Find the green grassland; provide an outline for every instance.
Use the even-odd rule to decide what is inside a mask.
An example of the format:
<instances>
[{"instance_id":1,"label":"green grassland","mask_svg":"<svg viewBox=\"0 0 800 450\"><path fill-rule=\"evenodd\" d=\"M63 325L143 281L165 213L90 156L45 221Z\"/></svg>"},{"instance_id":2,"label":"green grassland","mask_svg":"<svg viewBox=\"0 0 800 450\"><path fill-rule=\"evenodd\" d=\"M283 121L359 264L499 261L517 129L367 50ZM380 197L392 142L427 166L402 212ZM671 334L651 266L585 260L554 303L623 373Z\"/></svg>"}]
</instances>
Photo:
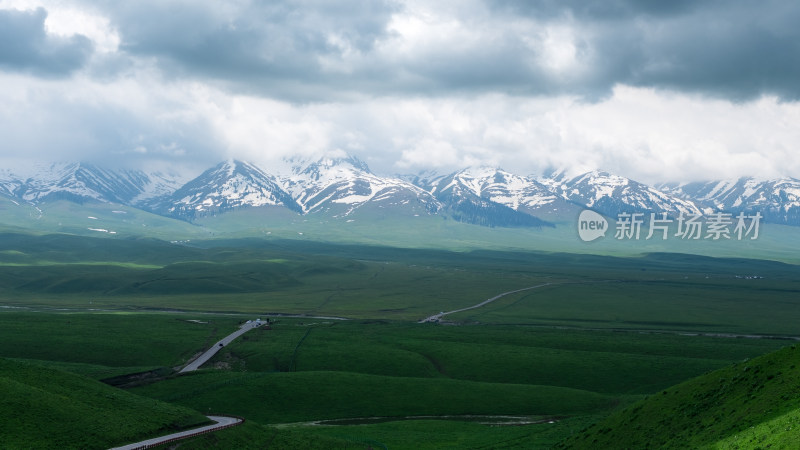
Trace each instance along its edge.
<instances>
[{"instance_id":1,"label":"green grassland","mask_svg":"<svg viewBox=\"0 0 800 450\"><path fill-rule=\"evenodd\" d=\"M192 374L133 389L134 393L176 403L201 411L208 409L230 411L261 423L268 424L343 418L385 416L396 417L411 415L484 415L501 414L524 415L561 415L587 413L610 408L615 403L610 396L561 387L467 381L444 378L422 378L379 376L340 371L332 372L322 371L261 373L235 373L216 371Z\"/></svg>"},{"instance_id":2,"label":"green grassland","mask_svg":"<svg viewBox=\"0 0 800 450\"><path fill-rule=\"evenodd\" d=\"M697 376L770 352L787 344L786 337L800 335L800 267L783 262L664 253L633 256L585 255L536 251L406 249L364 244L328 244L313 240L261 239L196 240L172 243L142 237L94 238L52 234L0 233L0 355L100 380L151 370L157 375L130 389L132 393L200 411L243 415L249 425L193 440L187 448L280 446L303 448L363 448L380 443L395 448L528 448L534 445L549 446L624 407ZM251 331L229 345L199 372L177 376L171 371L255 315L276 319L271 328ZM457 420L432 420L416 416L461 416L478 414L554 418L556 423L496 427ZM415 322L432 314L470 306L503 292L546 284L538 288L508 295L480 308L446 316L455 326ZM411 420L361 425L307 425L299 422L374 416ZM795 419L789 409L753 425L765 430L741 439L758 439ZM720 337L724 334L765 335L773 338Z\"/></svg>"},{"instance_id":3,"label":"green grassland","mask_svg":"<svg viewBox=\"0 0 800 450\"><path fill-rule=\"evenodd\" d=\"M195 408L231 411L263 424L374 416L401 418L410 415L456 415L487 414L539 416L559 416L558 425L544 424L500 428L457 421L410 420L378 424L323 427L297 424L290 429L307 436L355 437L391 444L391 448L479 447L492 444L498 448L527 448L535 442L552 444L590 424L594 415L609 411L687 379L785 345L785 341L764 339L727 339L690 336L533 328L520 326L482 326L450 327L369 321L337 322L279 319L270 330L256 330L226 347L210 365L218 367L134 389L135 393Z\"/></svg>"},{"instance_id":4,"label":"green grassland","mask_svg":"<svg viewBox=\"0 0 800 450\"><path fill-rule=\"evenodd\" d=\"M0 423L0 441L5 449L29 448L48 449L78 448L91 449L101 449L203 424L209 419L192 410L138 396L77 375L31 364L0 358L0 409L3 419Z\"/></svg>"},{"instance_id":5,"label":"green grassland","mask_svg":"<svg viewBox=\"0 0 800 450\"><path fill-rule=\"evenodd\" d=\"M653 329L686 330L701 329L707 332L775 334L797 334L800 318L800 308L795 300L800 283L793 279L742 279L732 275L696 276L692 278L680 279L655 278L651 280L622 279L605 282L587 282L555 284L503 298L481 309L467 311L449 316L450 320L496 324L511 323L530 323L544 325L561 325L626 329Z\"/></svg>"},{"instance_id":6,"label":"green grassland","mask_svg":"<svg viewBox=\"0 0 800 450\"><path fill-rule=\"evenodd\" d=\"M276 427L248 424L213 434L199 437L181 444L181 448L197 449L216 448L256 449L271 448L303 448L337 449L341 448L402 449L406 448L423 449L515 449L550 448L566 435L591 423L592 418L578 417L555 422L520 426L497 426L467 421L449 420L410 420L371 424L336 426L316 425L312 426L290 425Z\"/></svg>"},{"instance_id":7,"label":"green grassland","mask_svg":"<svg viewBox=\"0 0 800 450\"><path fill-rule=\"evenodd\" d=\"M800 235L794 226L762 224L758 240L687 240L672 238L665 240L618 240L613 238L614 220L610 221L610 231L604 239L590 243L579 241L576 230L577 212L555 218L554 227L530 228L492 228L462 223L440 216L433 216L421 211L416 215L393 214L379 208L359 208L351 214L314 213L301 216L284 208L266 207L250 208L199 218L192 223L151 214L141 210L114 204L88 202L77 204L65 201L44 202L36 207L17 203L0 195L0 229L16 232L32 230L42 233L60 233L116 239L151 238L186 241L191 240L257 238L275 240L284 239L313 243L328 243L462 251L478 249L493 249L505 251L536 251L625 256L633 256L659 252L682 253L720 257L739 257L776 260L799 263Z\"/></svg>"},{"instance_id":8,"label":"green grassland","mask_svg":"<svg viewBox=\"0 0 800 450\"><path fill-rule=\"evenodd\" d=\"M217 432L203 435L180 442L180 449L270 449L268 448L292 450L377 449L386 448L381 442L372 439L360 437L360 433L340 435L334 434L329 436L321 433L308 433L303 430L281 429L266 426L249 421L242 425Z\"/></svg>"},{"instance_id":9,"label":"green grassland","mask_svg":"<svg viewBox=\"0 0 800 450\"><path fill-rule=\"evenodd\" d=\"M557 218L553 227L531 228L492 228L458 222L441 216L433 216L422 213L418 216L391 215L379 210L357 210L352 214L337 217L327 214L310 214L302 216L280 209L267 207L242 209L217 216L204 217L196 221L196 225L211 233L215 239L267 238L298 241L424 249L444 249L454 251L466 251L478 249L492 249L504 251L535 251L624 256L635 256L650 253L668 252L723 257L737 257L778 260L794 263L799 263L800 235L794 226L762 224L758 240L681 240L675 237L665 240L614 240L615 221L609 220L610 231L604 239L589 243L581 241L577 235L577 215Z\"/></svg>"},{"instance_id":10,"label":"green grassland","mask_svg":"<svg viewBox=\"0 0 800 450\"><path fill-rule=\"evenodd\" d=\"M759 423L721 440L712 445L713 448L729 450L748 448L762 448L791 449L797 446L798 439L800 439L800 407L781 415Z\"/></svg>"},{"instance_id":11,"label":"green grassland","mask_svg":"<svg viewBox=\"0 0 800 450\"><path fill-rule=\"evenodd\" d=\"M561 444L563 448L795 448L800 437L797 420L800 409L800 350L792 345L779 351L733 365L693 379L655 394L592 426L585 432Z\"/></svg>"},{"instance_id":12,"label":"green grassland","mask_svg":"<svg viewBox=\"0 0 800 450\"><path fill-rule=\"evenodd\" d=\"M162 315L157 314L33 312L13 310L0 313L0 357L56 362L57 367L100 379L122 374L182 365L196 353L202 351L235 328L240 318L220 316L209 318L200 315L184 316L176 314ZM197 319L206 323L189 322Z\"/></svg>"},{"instance_id":13,"label":"green grassland","mask_svg":"<svg viewBox=\"0 0 800 450\"><path fill-rule=\"evenodd\" d=\"M547 420L543 423L520 426L497 426L465 421L416 420L345 426L293 427L297 432L312 433L318 436L327 436L341 438L359 438L379 442L391 449L415 448L432 450L439 449L537 449L550 448L567 436L591 423L593 417L579 416L552 422Z\"/></svg>"},{"instance_id":14,"label":"green grassland","mask_svg":"<svg viewBox=\"0 0 800 450\"><path fill-rule=\"evenodd\" d=\"M142 308L261 313L278 312L300 314L417 320L434 313L472 305L501 292L547 283L552 285L503 298L486 307L452 316L461 322L510 323L635 328L701 329L711 331L792 334L799 315L794 300L800 288L799 266L762 260L728 259L659 253L633 258L534 252L408 250L358 245L334 245L304 242L251 240L197 242L189 246L144 239L114 240L56 235L38 235L0 234L0 303L11 306L69 307L120 308ZM744 279L756 275L764 278Z\"/></svg>"},{"instance_id":15,"label":"green grassland","mask_svg":"<svg viewBox=\"0 0 800 450\"><path fill-rule=\"evenodd\" d=\"M519 326L477 326L445 327L428 324L415 324L374 321L326 322L317 320L279 319L270 330L259 330L249 333L219 353L212 362L226 362L231 370L252 372L295 371L340 371L389 376L440 378L499 383L557 386L608 394L638 394L656 391L701 373L779 348L785 341L765 339L726 339L665 334L648 334L559 329Z\"/></svg>"},{"instance_id":16,"label":"green grassland","mask_svg":"<svg viewBox=\"0 0 800 450\"><path fill-rule=\"evenodd\" d=\"M450 327L382 321L336 321L321 319L277 318L270 330L257 328L225 348L204 370L137 388L132 392L207 412L221 411L244 416L258 423L268 424L367 416L498 414L577 417L598 414L704 372L769 351L785 342L767 339L734 339L517 326L472 326ZM205 345L235 328L242 316L232 316L138 313L58 313L4 312L1 354L37 359L39 363L101 378L185 362L200 341ZM376 433L356 433L364 428L350 429L349 436L391 442L403 441L405 433L421 435L432 425L426 421L410 421L401 425L381 424L369 425ZM459 438L478 445L487 425L457 424L455 429L471 430L476 434ZM308 440L316 437L316 427L295 427L294 432ZM443 444L458 434L454 431L425 442ZM548 430L542 425L529 425L531 437ZM165 336L174 333L176 339L169 345ZM518 432L519 440L529 434ZM202 320L208 325L187 321ZM502 428L519 431L518 427Z\"/></svg>"},{"instance_id":17,"label":"green grassland","mask_svg":"<svg viewBox=\"0 0 800 450\"><path fill-rule=\"evenodd\" d=\"M0 195L0 228L18 232L35 231L43 233L65 233L95 237L146 237L162 239L179 239L208 238L212 233L202 227L185 222L149 213L139 209L117 204L88 201L80 204L64 200L44 202L34 206L14 201Z\"/></svg>"}]
</instances>

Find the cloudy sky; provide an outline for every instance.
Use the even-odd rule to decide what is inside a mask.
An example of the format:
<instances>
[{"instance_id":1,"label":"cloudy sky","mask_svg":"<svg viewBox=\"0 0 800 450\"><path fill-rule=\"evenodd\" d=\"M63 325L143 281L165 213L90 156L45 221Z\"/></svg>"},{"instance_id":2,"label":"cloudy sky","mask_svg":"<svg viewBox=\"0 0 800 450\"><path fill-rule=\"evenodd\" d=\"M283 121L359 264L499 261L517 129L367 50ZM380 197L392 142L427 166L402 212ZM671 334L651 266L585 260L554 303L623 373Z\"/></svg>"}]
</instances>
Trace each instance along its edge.
<instances>
[{"instance_id":1,"label":"cloudy sky","mask_svg":"<svg viewBox=\"0 0 800 450\"><path fill-rule=\"evenodd\" d=\"M795 0L652 0L556 1L467 0L454 2L400 1L346 1L54 0L0 0L0 158L7 166L30 160L80 160L131 167L144 165L209 166L230 157L266 164L289 155L312 156L345 152L361 157L378 173L408 173L426 169L449 170L466 166L491 165L524 175L550 168L603 169L646 182L702 180L746 175L800 177L800 5Z\"/></svg>"}]
</instances>

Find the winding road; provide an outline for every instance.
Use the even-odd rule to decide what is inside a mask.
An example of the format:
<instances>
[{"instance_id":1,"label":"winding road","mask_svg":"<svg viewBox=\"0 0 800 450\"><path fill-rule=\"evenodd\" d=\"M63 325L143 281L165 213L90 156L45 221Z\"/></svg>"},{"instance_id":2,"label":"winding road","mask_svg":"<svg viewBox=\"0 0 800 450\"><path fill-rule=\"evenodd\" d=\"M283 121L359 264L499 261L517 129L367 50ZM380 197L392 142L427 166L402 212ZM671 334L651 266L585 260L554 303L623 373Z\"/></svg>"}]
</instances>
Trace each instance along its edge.
<instances>
[{"instance_id":1,"label":"winding road","mask_svg":"<svg viewBox=\"0 0 800 450\"><path fill-rule=\"evenodd\" d=\"M240 329L220 340L216 342L213 346L182 369L179 373L184 373L194 371L204 364L215 355L218 351L238 337L247 332L264 324L265 323L256 321L243 324Z\"/></svg>"},{"instance_id":2,"label":"winding road","mask_svg":"<svg viewBox=\"0 0 800 450\"><path fill-rule=\"evenodd\" d=\"M112 450L134 450L145 449L169 442L231 427L242 423L244 420L240 418L225 416L206 416L211 420L215 422L215 424L172 434L113 448ZM218 341L210 348L181 370L179 373L184 373L194 371L204 364L216 354L221 349L235 339L248 331L266 324L267 323L259 321L249 321L241 326L238 330Z\"/></svg>"},{"instance_id":3,"label":"winding road","mask_svg":"<svg viewBox=\"0 0 800 450\"><path fill-rule=\"evenodd\" d=\"M478 308L486 305L504 296L520 292L534 289L554 284L549 282L524 288L506 292L497 295L482 302L472 306L446 312L441 312L426 318L419 321L419 323L434 322L438 322L443 316L456 313Z\"/></svg>"},{"instance_id":4,"label":"winding road","mask_svg":"<svg viewBox=\"0 0 800 450\"><path fill-rule=\"evenodd\" d=\"M244 420L239 418L224 416L206 416L211 420L217 423L193 429L143 441L138 442L119 447L112 448L111 450L135 450L144 449L176 440L192 437L202 434L227 428L241 424Z\"/></svg>"}]
</instances>

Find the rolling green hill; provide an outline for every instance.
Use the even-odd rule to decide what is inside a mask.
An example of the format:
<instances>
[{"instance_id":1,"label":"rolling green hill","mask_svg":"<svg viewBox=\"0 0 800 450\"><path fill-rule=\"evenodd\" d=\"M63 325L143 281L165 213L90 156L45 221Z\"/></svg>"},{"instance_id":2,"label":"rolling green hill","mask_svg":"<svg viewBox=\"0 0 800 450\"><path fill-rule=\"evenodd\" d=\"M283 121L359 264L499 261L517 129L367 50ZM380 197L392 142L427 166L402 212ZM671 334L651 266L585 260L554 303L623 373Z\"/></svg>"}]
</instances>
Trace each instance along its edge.
<instances>
[{"instance_id":1,"label":"rolling green hill","mask_svg":"<svg viewBox=\"0 0 800 450\"><path fill-rule=\"evenodd\" d=\"M795 334L800 313L794 300L800 289L800 266L771 261L658 253L637 257L620 257L539 252L478 251L463 252L265 239L190 242L189 246L142 238L122 239L90 238L57 234L40 236L5 232L0 235L0 303L11 306L38 306L84 308L148 308L257 313L277 312L337 316L418 320L438 311L447 311L470 306L505 291L549 283L545 287L504 297L489 306L452 315L447 318L469 323L559 325L621 328L698 329L709 332Z\"/></svg>"},{"instance_id":2,"label":"rolling green hill","mask_svg":"<svg viewBox=\"0 0 800 450\"><path fill-rule=\"evenodd\" d=\"M168 240L232 239L245 238L288 239L307 242L347 243L410 248L431 248L455 250L488 249L539 251L630 256L656 252L674 252L721 257L738 257L779 260L794 263L798 262L799 235L795 226L763 224L758 240L746 241L681 240L676 238L667 240L616 240L611 233L604 239L589 243L580 241L576 232L577 216L558 219L555 227L531 228L492 228L464 223L438 216L387 216L378 208L359 210L357 214L338 217L328 214L311 214L302 216L286 209L270 207L244 208L218 215L208 216L190 223L149 213L135 208L109 203L87 202L80 204L63 201L45 202L34 207L0 196L0 230L15 232L61 233L106 238L110 240L147 237Z\"/></svg>"},{"instance_id":3,"label":"rolling green hill","mask_svg":"<svg viewBox=\"0 0 800 450\"><path fill-rule=\"evenodd\" d=\"M208 419L196 412L189 409L138 396L77 375L32 364L0 358L0 415L3 419L0 423L0 441L5 449L25 448L50 449L76 448L91 449L103 449L136 441L207 423Z\"/></svg>"},{"instance_id":4,"label":"rolling green hill","mask_svg":"<svg viewBox=\"0 0 800 450\"><path fill-rule=\"evenodd\" d=\"M42 202L35 206L15 201L0 195L0 228L11 230L34 230L40 232L56 232L101 237L126 236L145 236L163 239L180 239L210 237L210 232L198 226L182 221L157 215L132 207L118 204L89 201L82 203L76 203L64 200Z\"/></svg>"},{"instance_id":5,"label":"rolling green hill","mask_svg":"<svg viewBox=\"0 0 800 450\"><path fill-rule=\"evenodd\" d=\"M582 390L549 386L477 382L439 378L390 377L344 372L321 371L309 372L262 372L246 373L201 371L195 374L174 378L132 390L139 394L200 409L207 405L250 418L260 423L276 423L357 417L423 415L515 414L552 415L585 413L612 408L615 402L613 397ZM249 397L249 401L240 400Z\"/></svg>"},{"instance_id":6,"label":"rolling green hill","mask_svg":"<svg viewBox=\"0 0 800 450\"><path fill-rule=\"evenodd\" d=\"M703 448L749 449L754 448L795 448L800 439L800 351L795 344L775 352L703 375L653 395L594 425L579 435L562 443L559 447L572 449L619 448L672 448L676 449Z\"/></svg>"},{"instance_id":7,"label":"rolling green hill","mask_svg":"<svg viewBox=\"0 0 800 450\"><path fill-rule=\"evenodd\" d=\"M6 233L0 234L0 356L105 380L156 369L159 375L133 389L135 393L200 411L238 414L248 418L248 425L194 441L195 448L274 445L281 438L304 447L332 447L375 440L396 448L413 448L421 442L434 449L441 446L530 448L534 443L552 445L646 395L676 399L675 403L647 413L654 424L629 432L644 440L660 433L685 439L671 444L736 446L792 426L800 417L793 408L754 411L759 420L727 422L709 439L694 442L727 417L696 418L701 428L660 423L739 398L740 379L728 374L721 386L731 387L700 406L684 406L706 400L699 388L686 398L661 390L709 371L777 349L798 333L800 266L785 262L656 252L632 257L531 251L415 249L267 237L261 238L171 242L139 237L86 237L62 234ZM50 398L113 398L113 393L90 394L97 385L77 386L68 393L29 386L23 381L47 375L3 377L3 392L12 392L4 407L24 408L25 422L61 426L78 402L50 403ZM172 377L168 372L254 316L273 318L272 329L253 331L226 346L208 366L196 373ZM445 420L433 421L418 417L477 415L556 416L556 422L488 430L490 425ZM285 435L277 424L381 415L408 420L364 425L292 425ZM776 379L795 386L790 363L770 380L747 379L741 388L756 404ZM480 307L448 315L445 325L415 322L434 313L468 307L500 293L533 286ZM573 443L595 449L602 438L620 424L592 427L590 440ZM82 441L63 443L36 442L34 447L82 447ZM765 397L786 406L796 391ZM106 441L117 438L124 426L103 431ZM320 444L314 439L322 435L342 442ZM9 422L2 433L26 429ZM176 422L166 420L147 429L158 430ZM636 449L642 443L631 438L623 444ZM109 410L100 404L91 414ZM750 369L744 375L767 372Z\"/></svg>"}]
</instances>

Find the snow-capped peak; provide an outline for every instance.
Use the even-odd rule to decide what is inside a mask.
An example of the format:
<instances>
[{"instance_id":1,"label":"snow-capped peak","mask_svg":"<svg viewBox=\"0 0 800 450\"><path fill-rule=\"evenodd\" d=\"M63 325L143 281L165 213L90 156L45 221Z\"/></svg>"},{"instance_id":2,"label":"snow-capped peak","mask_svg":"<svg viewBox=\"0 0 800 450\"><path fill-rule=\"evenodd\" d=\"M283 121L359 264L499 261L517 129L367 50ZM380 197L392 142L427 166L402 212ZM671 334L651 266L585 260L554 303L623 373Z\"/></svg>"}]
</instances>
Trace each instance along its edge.
<instances>
[{"instance_id":1,"label":"snow-capped peak","mask_svg":"<svg viewBox=\"0 0 800 450\"><path fill-rule=\"evenodd\" d=\"M623 212L628 213L644 211L677 215L681 213L694 214L701 214L701 210L693 202L664 192L630 179L599 170L594 170L569 178L561 177L544 182L549 188L570 201L599 211L605 214L613 216Z\"/></svg>"},{"instance_id":2,"label":"snow-capped peak","mask_svg":"<svg viewBox=\"0 0 800 450\"><path fill-rule=\"evenodd\" d=\"M54 163L35 163L24 168L18 174L6 173L6 179L12 178L11 184L15 185L12 195L29 202L62 199L80 201L90 200L102 202L129 203L142 192L144 186L148 181L147 175L141 171L129 170L109 170L86 163L58 162ZM9 187L8 182L3 185Z\"/></svg>"},{"instance_id":3,"label":"snow-capped peak","mask_svg":"<svg viewBox=\"0 0 800 450\"><path fill-rule=\"evenodd\" d=\"M236 160L228 160L206 171L177 190L172 195L165 198L155 199L151 207L158 210L163 210L173 215L189 218L222 212L242 207L257 206L283 206L293 210L299 210L298 206L288 193L282 190L274 176L269 175L259 168L249 163Z\"/></svg>"},{"instance_id":4,"label":"snow-capped peak","mask_svg":"<svg viewBox=\"0 0 800 450\"><path fill-rule=\"evenodd\" d=\"M427 194L412 184L399 178L381 177L372 173L366 163L355 157L343 154L327 155L312 161L303 161L295 165L291 174L281 177L282 187L296 199L304 212L335 209L340 210L342 215L348 215L358 208L368 203L380 201L397 202L407 201L412 197L427 204L428 208L436 208L435 203Z\"/></svg>"},{"instance_id":5,"label":"snow-capped peak","mask_svg":"<svg viewBox=\"0 0 800 450\"><path fill-rule=\"evenodd\" d=\"M671 184L664 184L660 186L661 190L686 199L693 199L705 208L711 211L720 211L732 213L759 211L767 221L797 225L800 221L800 180L788 177L769 180L752 177L745 177L737 179L717 181Z\"/></svg>"},{"instance_id":6,"label":"snow-capped peak","mask_svg":"<svg viewBox=\"0 0 800 450\"><path fill-rule=\"evenodd\" d=\"M556 222L574 221L579 209L590 208L612 217L623 212L663 212L672 216L713 212L759 211L766 221L800 225L800 180L787 177L769 180L748 177L737 179L695 183L663 184L656 188L600 170L573 173L568 170L553 170L538 176L521 176L496 167L478 166L446 174L428 171L412 176L379 176L372 172L364 161L339 151L310 158L296 158L260 165L233 159L226 160L193 178L173 171L111 170L86 163L65 162L32 164L24 168L0 169L0 195L35 204L55 200L112 202L143 208L161 214L190 219L240 208L265 206L284 207L302 214L320 213L346 217L357 211L368 211L370 216L399 213L405 215L446 214L456 220L491 226L541 226L540 218Z\"/></svg>"}]
</instances>

